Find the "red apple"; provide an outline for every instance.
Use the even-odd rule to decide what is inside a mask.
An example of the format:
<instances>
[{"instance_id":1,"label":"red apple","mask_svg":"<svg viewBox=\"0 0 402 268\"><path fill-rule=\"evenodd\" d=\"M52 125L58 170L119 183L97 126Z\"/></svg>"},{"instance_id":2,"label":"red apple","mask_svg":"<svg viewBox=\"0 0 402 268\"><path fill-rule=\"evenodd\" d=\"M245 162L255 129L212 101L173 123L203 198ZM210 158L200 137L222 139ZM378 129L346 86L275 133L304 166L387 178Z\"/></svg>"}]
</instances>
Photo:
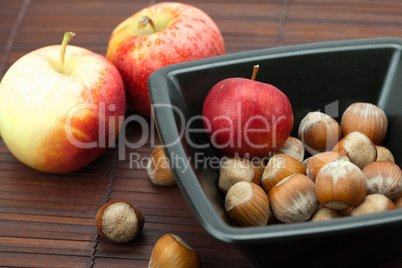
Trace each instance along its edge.
<instances>
[{"instance_id":1,"label":"red apple","mask_svg":"<svg viewBox=\"0 0 402 268\"><path fill-rule=\"evenodd\" d=\"M151 73L158 69L167 65L225 54L224 42L221 34L216 24L206 13L195 7L180 3L166 2L150 6L136 13L119 24L110 36L106 57L114 63L122 75L126 89L128 105L137 113L149 118L151 114L151 105L149 97L147 81Z\"/></svg>"},{"instance_id":2,"label":"red apple","mask_svg":"<svg viewBox=\"0 0 402 268\"><path fill-rule=\"evenodd\" d=\"M83 167L101 155L113 141L119 131L119 120L124 119L126 101L123 81L116 67L109 61L105 57L80 47L67 45L73 34L66 33L62 45L54 45L41 48L31 52L22 57L13 64L3 78L0 84L0 133L6 145L13 155L26 165L41 171L55 173L66 173L74 171Z\"/></svg>"},{"instance_id":3,"label":"red apple","mask_svg":"<svg viewBox=\"0 0 402 268\"><path fill-rule=\"evenodd\" d=\"M252 79L240 78L228 78L217 83L210 91L205 99L202 112L203 116L203 124L213 146L220 150L223 154L228 156L251 157L266 157L280 149L290 135L293 125L293 111L289 100L284 93L272 85L260 82L254 80L256 71Z\"/></svg>"}]
</instances>

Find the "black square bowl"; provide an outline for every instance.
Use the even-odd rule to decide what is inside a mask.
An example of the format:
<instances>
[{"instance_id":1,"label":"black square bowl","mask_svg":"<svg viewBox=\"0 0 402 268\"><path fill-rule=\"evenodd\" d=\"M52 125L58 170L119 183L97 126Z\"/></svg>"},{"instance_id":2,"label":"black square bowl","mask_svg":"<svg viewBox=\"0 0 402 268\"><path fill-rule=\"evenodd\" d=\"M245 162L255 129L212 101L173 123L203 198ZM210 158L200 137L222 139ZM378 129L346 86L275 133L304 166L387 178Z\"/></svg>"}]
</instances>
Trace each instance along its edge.
<instances>
[{"instance_id":1,"label":"black square bowl","mask_svg":"<svg viewBox=\"0 0 402 268\"><path fill-rule=\"evenodd\" d=\"M260 69L256 80L274 85L287 95L292 105L295 119L292 135L296 136L299 123L308 112L318 110L326 112L339 121L344 110L353 102L368 102L376 104L384 109L388 117L389 125L387 135L383 145L391 149L398 165L402 166L402 142L399 137L402 132L402 39L388 38L375 38L319 43L273 48L233 54L168 66L153 73L149 80L149 88L154 117L161 140L179 186L197 219L207 232L217 239L235 245L249 260L255 267L318 267L362 265L373 261L402 255L402 209L355 217L346 217L323 222L308 222L270 225L262 227L237 227L231 224L224 211L224 197L217 188L219 153L210 145L206 135L202 128L202 108L204 100L212 86L221 80L231 77L250 77L254 65L259 63Z\"/></svg>"}]
</instances>

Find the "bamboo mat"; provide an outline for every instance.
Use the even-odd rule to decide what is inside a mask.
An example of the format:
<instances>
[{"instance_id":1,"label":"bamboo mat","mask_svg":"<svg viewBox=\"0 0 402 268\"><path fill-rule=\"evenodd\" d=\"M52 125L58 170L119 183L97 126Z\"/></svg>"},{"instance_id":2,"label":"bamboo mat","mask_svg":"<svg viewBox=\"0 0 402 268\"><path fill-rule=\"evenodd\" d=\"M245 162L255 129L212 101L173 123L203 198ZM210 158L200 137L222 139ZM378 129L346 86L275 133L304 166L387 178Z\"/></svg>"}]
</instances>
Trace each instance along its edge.
<instances>
[{"instance_id":1,"label":"bamboo mat","mask_svg":"<svg viewBox=\"0 0 402 268\"><path fill-rule=\"evenodd\" d=\"M117 149L112 148L90 165L74 173L63 175L44 174L24 166L14 158L0 138L0 267L146 267L153 247L158 238L167 233L175 233L188 242L199 254L204 267L251 267L233 246L214 240L198 223L177 187L164 188L153 186L147 177L145 170L132 164L130 156L139 159L147 158L159 141L156 134L151 131L145 145L138 149L126 148L125 160L119 160ZM226 44L227 53L279 46L314 42L373 37L402 37L402 0L353 1L343 0L249 0L209 0L203 1L189 0L184 2L200 7L214 19L222 31ZM125 18L156 1L135 0L0 0L0 79L16 59L30 51L47 45L60 43L65 30L78 33L70 44L84 47L105 56L108 39L113 29ZM122 245L111 244L98 237L94 222L95 213L104 203L119 199L124 199L133 203L144 212L146 223L142 234L132 242ZM138 141L142 136L141 129L133 124L125 128L127 140ZM374 263L372 267L402 267L402 258Z\"/></svg>"}]
</instances>

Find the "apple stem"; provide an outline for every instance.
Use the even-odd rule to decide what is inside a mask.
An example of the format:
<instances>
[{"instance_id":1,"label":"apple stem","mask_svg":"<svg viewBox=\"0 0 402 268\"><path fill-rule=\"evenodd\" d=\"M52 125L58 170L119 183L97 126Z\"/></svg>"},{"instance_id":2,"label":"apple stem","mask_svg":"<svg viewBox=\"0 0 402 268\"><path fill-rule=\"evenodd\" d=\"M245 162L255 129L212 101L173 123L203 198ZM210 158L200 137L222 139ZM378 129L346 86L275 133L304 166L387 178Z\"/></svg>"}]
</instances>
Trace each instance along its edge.
<instances>
[{"instance_id":1,"label":"apple stem","mask_svg":"<svg viewBox=\"0 0 402 268\"><path fill-rule=\"evenodd\" d=\"M258 65L254 65L253 70L253 71L252 75L251 80L255 80L256 79L256 75L257 75L259 69L259 65L257 64Z\"/></svg>"},{"instance_id":2,"label":"apple stem","mask_svg":"<svg viewBox=\"0 0 402 268\"><path fill-rule=\"evenodd\" d=\"M155 25L152 19L145 15L140 19L140 20L138 24L138 28L144 28L148 23L151 26L155 34L157 32L156 29Z\"/></svg>"},{"instance_id":3,"label":"apple stem","mask_svg":"<svg viewBox=\"0 0 402 268\"><path fill-rule=\"evenodd\" d=\"M63 73L64 69L64 63L66 48L69 42L75 35L75 33L71 32L65 32L62 43L61 48L60 55L60 59L59 72L62 73Z\"/></svg>"}]
</instances>

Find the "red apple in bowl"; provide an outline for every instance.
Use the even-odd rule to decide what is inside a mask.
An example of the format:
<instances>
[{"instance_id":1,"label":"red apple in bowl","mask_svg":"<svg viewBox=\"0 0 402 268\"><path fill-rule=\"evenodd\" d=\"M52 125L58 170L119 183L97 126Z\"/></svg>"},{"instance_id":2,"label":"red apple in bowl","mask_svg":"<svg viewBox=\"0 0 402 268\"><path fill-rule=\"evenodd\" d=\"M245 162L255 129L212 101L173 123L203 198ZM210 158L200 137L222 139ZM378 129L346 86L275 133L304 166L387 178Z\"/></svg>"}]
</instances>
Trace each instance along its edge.
<instances>
[{"instance_id":1,"label":"red apple in bowl","mask_svg":"<svg viewBox=\"0 0 402 268\"><path fill-rule=\"evenodd\" d=\"M124 119L126 101L123 81L116 67L103 56L77 46L67 45L73 34L66 33L62 45L52 45L35 50L18 59L9 69L4 76L0 84L0 133L6 145L13 155L23 163L37 170L53 173L67 173L80 169L100 156L114 139L119 131L121 119Z\"/></svg>"},{"instance_id":2,"label":"red apple in bowl","mask_svg":"<svg viewBox=\"0 0 402 268\"><path fill-rule=\"evenodd\" d=\"M222 80L212 87L205 99L202 112L203 118L203 124L212 145L219 150L225 155L230 156L235 156L247 158L261 157L268 157L273 153L280 149L290 135L293 125L293 111L290 101L284 93L274 86L266 83L259 82L254 80L258 66L251 79L241 78L230 78Z\"/></svg>"},{"instance_id":3,"label":"red apple in bowl","mask_svg":"<svg viewBox=\"0 0 402 268\"><path fill-rule=\"evenodd\" d=\"M216 24L206 13L195 7L181 3L165 2L150 6L136 13L119 24L112 33L109 42L106 56L113 62L120 72L124 80L127 96L127 102L134 112L149 118L151 114L151 105L149 97L147 81L151 73L160 68L171 64L217 56L225 54L224 41Z\"/></svg>"}]
</instances>

